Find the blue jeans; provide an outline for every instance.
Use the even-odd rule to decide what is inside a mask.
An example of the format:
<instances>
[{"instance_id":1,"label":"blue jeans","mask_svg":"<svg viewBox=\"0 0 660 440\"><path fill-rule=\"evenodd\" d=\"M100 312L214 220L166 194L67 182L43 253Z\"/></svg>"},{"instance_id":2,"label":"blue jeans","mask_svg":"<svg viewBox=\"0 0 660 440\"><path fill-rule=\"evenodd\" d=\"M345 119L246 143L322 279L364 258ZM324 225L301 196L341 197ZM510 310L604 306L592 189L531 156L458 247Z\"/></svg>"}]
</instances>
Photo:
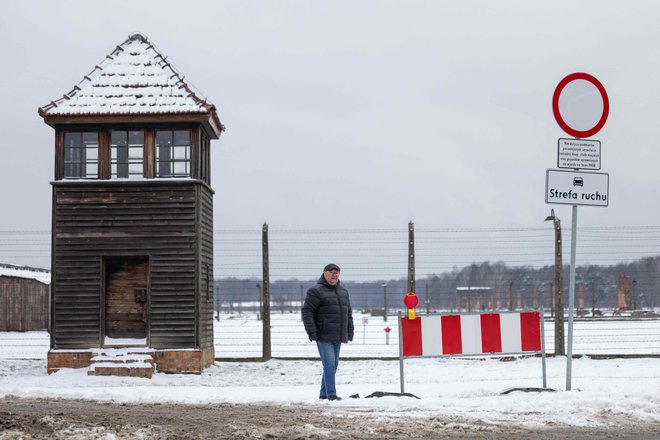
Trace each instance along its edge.
<instances>
[{"instance_id":1,"label":"blue jeans","mask_svg":"<svg viewBox=\"0 0 660 440\"><path fill-rule=\"evenodd\" d=\"M323 367L323 372L320 393L320 397L336 396L335 375L338 365L341 345L341 341L335 342L331 342L317 341L317 345Z\"/></svg>"}]
</instances>

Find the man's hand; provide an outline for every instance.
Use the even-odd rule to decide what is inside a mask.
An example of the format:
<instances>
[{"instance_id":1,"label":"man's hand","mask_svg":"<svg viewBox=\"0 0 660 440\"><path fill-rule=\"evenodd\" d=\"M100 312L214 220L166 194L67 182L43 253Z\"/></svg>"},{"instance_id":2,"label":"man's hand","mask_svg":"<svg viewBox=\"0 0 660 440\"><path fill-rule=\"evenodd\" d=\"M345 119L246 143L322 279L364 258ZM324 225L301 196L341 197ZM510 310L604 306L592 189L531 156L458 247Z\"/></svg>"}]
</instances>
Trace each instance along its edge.
<instances>
[{"instance_id":1,"label":"man's hand","mask_svg":"<svg viewBox=\"0 0 660 440\"><path fill-rule=\"evenodd\" d=\"M309 334L309 340L312 341L317 341L317 334L315 333L311 333L313 334Z\"/></svg>"}]
</instances>

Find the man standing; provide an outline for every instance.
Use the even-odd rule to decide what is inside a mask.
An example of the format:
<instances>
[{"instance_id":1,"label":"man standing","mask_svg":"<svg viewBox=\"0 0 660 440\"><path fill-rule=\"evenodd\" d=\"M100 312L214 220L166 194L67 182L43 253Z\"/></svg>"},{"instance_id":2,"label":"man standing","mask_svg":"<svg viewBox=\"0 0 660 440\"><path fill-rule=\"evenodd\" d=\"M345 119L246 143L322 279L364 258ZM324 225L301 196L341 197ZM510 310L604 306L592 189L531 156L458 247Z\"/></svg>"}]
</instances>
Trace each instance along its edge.
<instances>
[{"instance_id":1,"label":"man standing","mask_svg":"<svg viewBox=\"0 0 660 440\"><path fill-rule=\"evenodd\" d=\"M302 312L304 327L311 341L316 341L323 368L323 372L319 399L342 400L337 395L335 383L335 376L339 361L339 356L341 344L353 340L354 330L350 300L348 292L339 281L340 268L335 264L329 264L324 267L323 273L316 285L308 290Z\"/></svg>"}]
</instances>

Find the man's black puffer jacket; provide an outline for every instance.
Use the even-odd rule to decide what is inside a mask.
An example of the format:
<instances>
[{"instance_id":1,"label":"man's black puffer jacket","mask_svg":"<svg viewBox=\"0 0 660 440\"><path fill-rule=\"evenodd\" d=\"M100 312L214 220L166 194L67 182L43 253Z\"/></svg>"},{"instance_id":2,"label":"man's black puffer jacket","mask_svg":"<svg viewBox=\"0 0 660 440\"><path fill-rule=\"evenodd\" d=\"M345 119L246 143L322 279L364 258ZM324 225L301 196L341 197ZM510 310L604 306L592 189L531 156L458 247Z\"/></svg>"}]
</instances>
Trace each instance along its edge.
<instances>
[{"instance_id":1,"label":"man's black puffer jacket","mask_svg":"<svg viewBox=\"0 0 660 440\"><path fill-rule=\"evenodd\" d=\"M317 340L327 342L336 342L340 341L345 343L353 340L354 329L351 306L348 291L339 283L335 286L329 285L322 274L315 286L308 290L302 310L303 323L310 340Z\"/></svg>"}]
</instances>

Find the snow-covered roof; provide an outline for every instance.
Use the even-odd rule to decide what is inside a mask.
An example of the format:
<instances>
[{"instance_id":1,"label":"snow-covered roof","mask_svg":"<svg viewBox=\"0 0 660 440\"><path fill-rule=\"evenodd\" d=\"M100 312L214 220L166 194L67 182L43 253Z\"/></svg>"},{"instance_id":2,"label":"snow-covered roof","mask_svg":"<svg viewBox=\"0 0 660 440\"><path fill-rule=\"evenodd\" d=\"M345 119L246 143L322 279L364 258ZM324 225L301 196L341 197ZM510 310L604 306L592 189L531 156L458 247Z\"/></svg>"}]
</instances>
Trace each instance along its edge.
<instances>
[{"instance_id":1,"label":"snow-covered roof","mask_svg":"<svg viewBox=\"0 0 660 440\"><path fill-rule=\"evenodd\" d=\"M116 115L197 113L208 114L216 108L197 92L193 92L192 88L145 36L136 32L117 47L73 88L70 92L40 108L38 113L43 117L49 116Z\"/></svg>"},{"instance_id":2,"label":"snow-covered roof","mask_svg":"<svg viewBox=\"0 0 660 440\"><path fill-rule=\"evenodd\" d=\"M50 271L45 269L41 269L24 266L16 266L8 264L0 264L0 276L5 276L22 278L33 279L46 284L50 284L51 280Z\"/></svg>"}]
</instances>

